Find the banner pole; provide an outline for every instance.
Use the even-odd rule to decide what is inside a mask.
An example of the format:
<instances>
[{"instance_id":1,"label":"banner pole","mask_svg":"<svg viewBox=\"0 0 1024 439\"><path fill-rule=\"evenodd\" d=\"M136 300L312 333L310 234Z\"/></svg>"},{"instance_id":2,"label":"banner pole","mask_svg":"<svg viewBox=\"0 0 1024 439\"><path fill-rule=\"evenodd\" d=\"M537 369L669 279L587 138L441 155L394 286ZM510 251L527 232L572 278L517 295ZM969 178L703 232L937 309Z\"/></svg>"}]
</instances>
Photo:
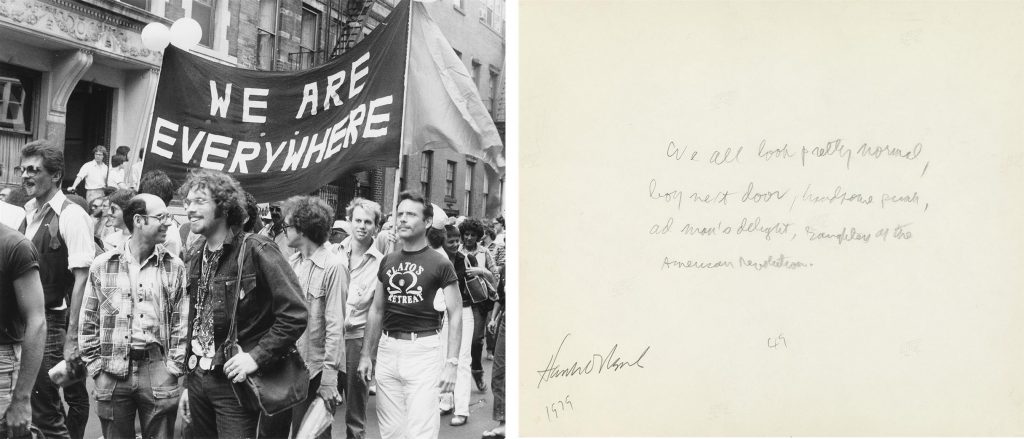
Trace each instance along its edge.
<instances>
[{"instance_id":1,"label":"banner pole","mask_svg":"<svg viewBox=\"0 0 1024 439\"><path fill-rule=\"evenodd\" d=\"M406 41L405 70L403 76L403 96L402 125L400 135L399 162L394 179L393 201L391 213L395 222L394 226L397 226L397 209L400 190L401 177L403 174L403 167L407 166L404 160L404 145L407 109L407 97L409 93L408 86L408 75L410 59L409 55L412 42L411 33L411 26L413 19L414 10L413 0L403 0L408 2L407 38ZM395 243L390 241L387 245L385 254L395 251Z\"/></svg>"}]
</instances>

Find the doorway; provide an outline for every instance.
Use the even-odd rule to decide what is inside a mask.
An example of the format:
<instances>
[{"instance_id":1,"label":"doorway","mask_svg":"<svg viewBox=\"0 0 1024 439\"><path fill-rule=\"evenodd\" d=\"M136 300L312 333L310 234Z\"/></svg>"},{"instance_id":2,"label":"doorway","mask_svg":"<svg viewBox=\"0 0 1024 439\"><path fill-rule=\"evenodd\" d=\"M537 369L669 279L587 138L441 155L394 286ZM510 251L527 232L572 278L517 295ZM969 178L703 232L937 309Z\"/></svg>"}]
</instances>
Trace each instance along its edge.
<instances>
[{"instance_id":1,"label":"doorway","mask_svg":"<svg viewBox=\"0 0 1024 439\"><path fill-rule=\"evenodd\" d=\"M64 153L65 157L65 172L62 187L71 185L82 165L93 159L92 149L98 145L106 145L108 152L108 162L110 152L111 112L114 92L112 88L81 80L76 86L69 98L67 109ZM84 197L84 184L80 184L76 193Z\"/></svg>"}]
</instances>

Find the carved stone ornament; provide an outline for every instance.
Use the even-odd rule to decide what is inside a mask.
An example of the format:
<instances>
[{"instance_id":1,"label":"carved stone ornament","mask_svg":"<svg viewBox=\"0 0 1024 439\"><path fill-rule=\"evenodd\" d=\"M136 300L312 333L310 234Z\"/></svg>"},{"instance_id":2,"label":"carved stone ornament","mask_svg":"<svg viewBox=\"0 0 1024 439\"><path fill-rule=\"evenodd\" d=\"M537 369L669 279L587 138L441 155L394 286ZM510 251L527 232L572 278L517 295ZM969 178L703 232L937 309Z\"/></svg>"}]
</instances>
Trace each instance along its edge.
<instances>
[{"instance_id":1,"label":"carved stone ornament","mask_svg":"<svg viewBox=\"0 0 1024 439\"><path fill-rule=\"evenodd\" d=\"M160 66L163 53L146 49L142 43L140 32L134 30L132 24L111 14L99 14L87 7L80 4L58 0L47 2L36 0L0 0L0 23L9 23L17 27L52 36L58 39L86 45L96 50L97 54L105 54L129 58L153 66ZM82 14L99 15L104 21L89 18Z\"/></svg>"}]
</instances>

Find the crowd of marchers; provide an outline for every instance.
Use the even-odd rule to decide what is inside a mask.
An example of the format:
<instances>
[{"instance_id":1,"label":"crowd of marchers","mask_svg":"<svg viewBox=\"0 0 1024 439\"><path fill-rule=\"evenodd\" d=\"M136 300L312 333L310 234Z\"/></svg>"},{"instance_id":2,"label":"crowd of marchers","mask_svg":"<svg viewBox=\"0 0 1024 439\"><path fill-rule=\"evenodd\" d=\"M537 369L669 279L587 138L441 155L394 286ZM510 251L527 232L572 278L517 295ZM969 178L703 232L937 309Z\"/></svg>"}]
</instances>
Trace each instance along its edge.
<instances>
[{"instance_id":1,"label":"crowd of marchers","mask_svg":"<svg viewBox=\"0 0 1024 439\"><path fill-rule=\"evenodd\" d=\"M65 172L63 150L43 139L24 145L15 171L22 185L0 193L0 437L83 438L91 407L98 418L104 439L185 437L284 438L297 436L305 416L316 408L343 412L347 438L365 438L368 399L375 394L378 426L382 438L437 438L444 415L453 427L467 424L472 388L492 391L494 428L481 433L484 438L505 436L505 219L451 218L416 192L402 192L390 216L377 202L355 197L341 213L316 196L297 196L270 204L268 219L261 218L255 198L228 174L207 170L192 170L184 182L175 183L161 170L124 169L124 158L107 164L105 148L99 147L66 194L60 188ZM306 399L274 416L243 402L239 385L275 369L296 351L309 374ZM168 210L174 198L183 201L184 221ZM490 383L485 382L483 355L493 360ZM72 193L84 180L85 198ZM94 380L91 397L86 389L86 379ZM333 437L329 424L319 437ZM126 156L131 150L121 147L116 156Z\"/></svg>"}]
</instances>

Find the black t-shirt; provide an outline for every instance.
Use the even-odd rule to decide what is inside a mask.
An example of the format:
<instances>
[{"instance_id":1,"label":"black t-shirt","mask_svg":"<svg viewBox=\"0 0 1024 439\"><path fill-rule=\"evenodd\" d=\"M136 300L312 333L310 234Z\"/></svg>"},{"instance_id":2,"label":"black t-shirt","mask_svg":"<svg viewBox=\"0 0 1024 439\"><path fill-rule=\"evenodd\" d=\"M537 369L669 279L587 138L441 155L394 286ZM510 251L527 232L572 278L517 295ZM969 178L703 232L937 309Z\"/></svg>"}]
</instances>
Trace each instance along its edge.
<instances>
[{"instance_id":1,"label":"black t-shirt","mask_svg":"<svg viewBox=\"0 0 1024 439\"><path fill-rule=\"evenodd\" d=\"M381 262L378 273L378 278L382 283L386 294L382 326L384 331L407 331L405 332L436 330L441 328L441 314L434 309L433 302L438 290L458 281L453 264L439 252L427 246L420 250L412 252L402 250L386 255Z\"/></svg>"},{"instance_id":2,"label":"black t-shirt","mask_svg":"<svg viewBox=\"0 0 1024 439\"><path fill-rule=\"evenodd\" d=\"M19 232L4 225L0 224L0 344L5 345L19 343L23 340L25 325L25 320L20 311L13 284L14 280L33 270L38 270L38 254L35 248L27 238Z\"/></svg>"},{"instance_id":3,"label":"black t-shirt","mask_svg":"<svg viewBox=\"0 0 1024 439\"><path fill-rule=\"evenodd\" d=\"M463 306L470 306L472 303L468 290L466 269L467 263L465 255L457 251L455 252L449 252L445 251L453 265L457 276Z\"/></svg>"}]
</instances>

